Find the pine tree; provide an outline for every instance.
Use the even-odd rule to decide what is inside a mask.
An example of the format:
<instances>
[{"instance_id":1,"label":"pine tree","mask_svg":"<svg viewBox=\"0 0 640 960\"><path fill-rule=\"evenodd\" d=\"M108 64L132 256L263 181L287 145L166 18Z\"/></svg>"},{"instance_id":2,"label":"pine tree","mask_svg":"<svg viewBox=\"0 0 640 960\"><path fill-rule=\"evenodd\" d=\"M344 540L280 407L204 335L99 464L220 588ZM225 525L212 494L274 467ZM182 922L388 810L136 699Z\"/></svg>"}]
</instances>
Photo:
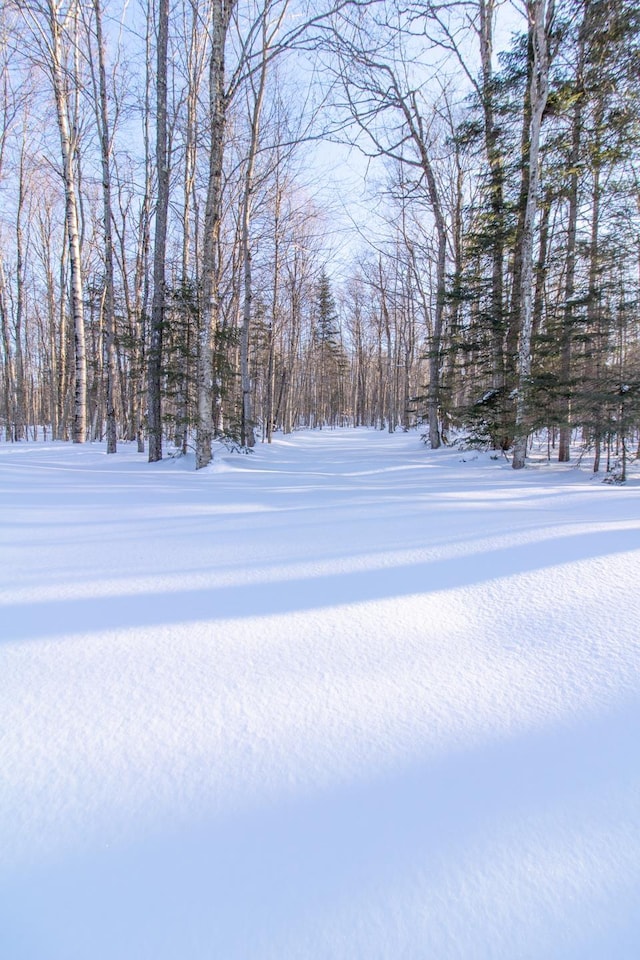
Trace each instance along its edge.
<instances>
[{"instance_id":1,"label":"pine tree","mask_svg":"<svg viewBox=\"0 0 640 960\"><path fill-rule=\"evenodd\" d=\"M316 312L313 333L314 351L316 359L316 421L318 426L335 425L344 410L344 377L346 360L340 338L340 329L336 305L328 275L323 268L317 285L316 304Z\"/></svg>"}]
</instances>

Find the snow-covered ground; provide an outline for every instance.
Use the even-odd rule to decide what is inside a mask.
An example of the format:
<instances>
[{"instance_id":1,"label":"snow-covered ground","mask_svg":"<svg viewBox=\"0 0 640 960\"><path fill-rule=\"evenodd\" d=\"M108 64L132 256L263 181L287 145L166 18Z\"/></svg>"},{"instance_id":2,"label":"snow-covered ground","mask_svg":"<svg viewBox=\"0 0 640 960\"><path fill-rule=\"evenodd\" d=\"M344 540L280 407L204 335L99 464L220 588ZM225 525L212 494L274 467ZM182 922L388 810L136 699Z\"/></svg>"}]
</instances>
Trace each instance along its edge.
<instances>
[{"instance_id":1,"label":"snow-covered ground","mask_svg":"<svg viewBox=\"0 0 640 960\"><path fill-rule=\"evenodd\" d=\"M100 445L0 444L0 778L0 956L5 960L601 960L638 960L640 942L640 479L612 487L577 469L540 464L518 473L485 454L427 450L416 436L361 431L306 432L258 448L254 456L228 455L198 474L189 458L150 465L130 447L109 458Z\"/></svg>"}]
</instances>

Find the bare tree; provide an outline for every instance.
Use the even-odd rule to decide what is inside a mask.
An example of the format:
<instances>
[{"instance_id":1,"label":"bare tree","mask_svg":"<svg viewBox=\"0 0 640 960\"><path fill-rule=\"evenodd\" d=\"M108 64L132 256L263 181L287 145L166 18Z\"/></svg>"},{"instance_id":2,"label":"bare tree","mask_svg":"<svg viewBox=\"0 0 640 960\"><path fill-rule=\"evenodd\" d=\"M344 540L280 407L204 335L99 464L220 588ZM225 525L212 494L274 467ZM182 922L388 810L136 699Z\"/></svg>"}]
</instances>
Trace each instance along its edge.
<instances>
[{"instance_id":1,"label":"bare tree","mask_svg":"<svg viewBox=\"0 0 640 960\"><path fill-rule=\"evenodd\" d=\"M40 65L49 77L55 104L60 143L62 166L61 175L64 188L66 228L69 262L71 311L73 320L75 368L74 381L74 408L72 438L76 444L86 440L87 420L87 376L80 225L80 206L78 184L78 130L74 115L73 97L81 87L77 68L79 9L78 0L19 0L17 5L30 32L36 48L39 52Z\"/></svg>"},{"instance_id":2,"label":"bare tree","mask_svg":"<svg viewBox=\"0 0 640 960\"><path fill-rule=\"evenodd\" d=\"M156 161L157 199L155 209L155 225L153 263L153 291L148 368L148 410L149 462L156 462L162 458L162 392L161 385L163 336L165 305L165 267L170 178L167 108L168 100L168 60L169 0L158 0L156 92Z\"/></svg>"},{"instance_id":3,"label":"bare tree","mask_svg":"<svg viewBox=\"0 0 640 960\"><path fill-rule=\"evenodd\" d=\"M102 182L104 249L104 263L105 275L102 311L105 329L106 374L105 379L105 402L107 454L114 454L117 449L117 427L114 394L116 386L115 311L112 187L111 167L112 135L109 120L109 108L106 69L106 58L102 19L102 0L92 0L97 61L97 75L93 56L89 58L93 89L93 100L99 138ZM90 47L92 38L89 30Z\"/></svg>"},{"instance_id":4,"label":"bare tree","mask_svg":"<svg viewBox=\"0 0 640 960\"><path fill-rule=\"evenodd\" d=\"M373 145L375 153L416 171L416 186L426 197L433 220L436 238L436 258L434 312L429 349L429 379L427 403L430 445L435 449L441 445L439 418L442 334L445 314L448 231L436 170L433 122L436 114L422 95L422 85L408 76L408 55L402 51L387 53L390 46L387 34L377 52L369 31L359 23L349 38L342 30L336 38L335 47L341 59L340 75L350 115L360 131Z\"/></svg>"},{"instance_id":5,"label":"bare tree","mask_svg":"<svg viewBox=\"0 0 640 960\"><path fill-rule=\"evenodd\" d=\"M538 199L540 141L543 116L549 93L550 41L550 32L554 14L554 0L528 0L527 9L533 44L533 60L530 82L529 148L527 161L528 175L528 184L522 242L519 310L518 377L515 428L515 438L512 465L515 470L525 466L527 446L527 430L526 426L527 400L531 370L531 344L533 313L533 253L534 233Z\"/></svg>"},{"instance_id":6,"label":"bare tree","mask_svg":"<svg viewBox=\"0 0 640 960\"><path fill-rule=\"evenodd\" d=\"M210 125L208 179L202 252L201 291L197 389L198 393L198 409L196 447L196 468L202 468L211 461L214 429L213 412L214 380L214 341L218 325L220 312L218 262L217 258L222 209L222 181L225 129L228 99L225 83L225 46L235 0L213 0L211 8L211 47L209 65L209 121Z\"/></svg>"}]
</instances>

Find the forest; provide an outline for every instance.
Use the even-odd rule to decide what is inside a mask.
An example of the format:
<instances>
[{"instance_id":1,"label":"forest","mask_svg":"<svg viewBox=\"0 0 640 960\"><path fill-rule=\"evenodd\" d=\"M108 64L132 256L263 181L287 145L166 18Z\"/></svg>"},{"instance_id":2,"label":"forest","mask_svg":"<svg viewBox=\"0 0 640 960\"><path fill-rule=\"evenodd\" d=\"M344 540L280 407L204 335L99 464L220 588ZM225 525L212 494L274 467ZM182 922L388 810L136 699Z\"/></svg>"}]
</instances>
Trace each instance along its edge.
<instances>
[{"instance_id":1,"label":"forest","mask_svg":"<svg viewBox=\"0 0 640 960\"><path fill-rule=\"evenodd\" d=\"M640 8L639 0L0 0L0 959L32 960L639 960L640 884Z\"/></svg>"},{"instance_id":2,"label":"forest","mask_svg":"<svg viewBox=\"0 0 640 960\"><path fill-rule=\"evenodd\" d=\"M576 451L620 480L640 450L640 88L640 10L634 0L462 0L449 3L393 0L6 0L0 12L0 426L4 440L105 440L110 454L128 440L153 461L193 449L197 468L209 464L216 440L240 450L300 427L371 426L391 432L420 425L432 449L457 438L508 454L514 468L525 466L531 436L544 437L550 457L566 463Z\"/></svg>"}]
</instances>

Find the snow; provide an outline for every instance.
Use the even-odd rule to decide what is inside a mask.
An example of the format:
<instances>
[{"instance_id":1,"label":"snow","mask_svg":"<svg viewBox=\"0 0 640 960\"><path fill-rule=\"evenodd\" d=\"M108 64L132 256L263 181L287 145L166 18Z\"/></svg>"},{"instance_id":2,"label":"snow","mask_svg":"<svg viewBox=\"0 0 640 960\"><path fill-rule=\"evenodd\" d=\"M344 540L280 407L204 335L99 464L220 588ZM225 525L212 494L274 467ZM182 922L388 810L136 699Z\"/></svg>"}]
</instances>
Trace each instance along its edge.
<instances>
[{"instance_id":1,"label":"snow","mask_svg":"<svg viewBox=\"0 0 640 960\"><path fill-rule=\"evenodd\" d=\"M636 960L640 939L640 480L607 486L584 470L539 462L519 473L484 454L426 450L415 434L322 430L279 439L248 456L219 453L212 467L195 473L191 457L150 465L131 446L108 458L102 445L0 444L0 772L0 956L9 960L458 960Z\"/></svg>"}]
</instances>

